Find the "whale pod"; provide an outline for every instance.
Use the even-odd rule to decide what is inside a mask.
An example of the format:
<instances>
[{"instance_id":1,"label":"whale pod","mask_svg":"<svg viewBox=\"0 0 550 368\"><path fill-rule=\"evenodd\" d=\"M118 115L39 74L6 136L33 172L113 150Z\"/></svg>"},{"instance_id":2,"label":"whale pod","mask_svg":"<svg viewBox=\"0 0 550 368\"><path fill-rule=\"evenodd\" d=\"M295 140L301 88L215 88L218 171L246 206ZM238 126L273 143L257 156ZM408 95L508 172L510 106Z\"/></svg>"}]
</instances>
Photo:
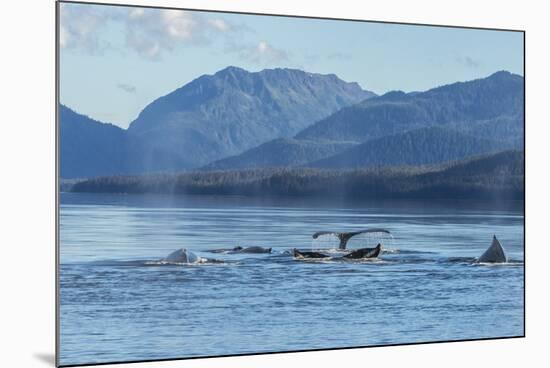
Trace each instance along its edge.
<instances>
[{"instance_id":1,"label":"whale pod","mask_svg":"<svg viewBox=\"0 0 550 368\"><path fill-rule=\"evenodd\" d=\"M488 249L478 258L478 263L503 263L507 262L507 258L503 248L496 236L493 236L492 242Z\"/></svg>"}]
</instances>

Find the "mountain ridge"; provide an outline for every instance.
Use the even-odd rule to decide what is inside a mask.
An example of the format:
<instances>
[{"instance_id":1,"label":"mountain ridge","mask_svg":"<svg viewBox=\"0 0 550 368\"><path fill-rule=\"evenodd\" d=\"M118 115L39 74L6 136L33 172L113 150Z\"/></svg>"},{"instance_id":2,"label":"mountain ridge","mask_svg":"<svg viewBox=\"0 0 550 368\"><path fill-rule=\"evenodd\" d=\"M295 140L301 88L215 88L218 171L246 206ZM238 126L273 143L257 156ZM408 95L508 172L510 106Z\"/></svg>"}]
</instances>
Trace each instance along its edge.
<instances>
[{"instance_id":1,"label":"mountain ridge","mask_svg":"<svg viewBox=\"0 0 550 368\"><path fill-rule=\"evenodd\" d=\"M210 170L255 167L304 166L326 162L357 145L385 137L409 137L406 133L433 126L449 130L444 135L452 142L450 135L461 135L463 144L478 148L464 151L462 155L485 153L483 145L471 141L485 139L484 144L498 150L523 147L523 77L504 71L496 72L485 78L439 86L422 92L407 93L394 90L380 96L374 96L354 82L344 82L335 75L310 73L296 69L279 68L250 72L234 66L229 66L211 75L203 75L150 103L126 130L89 118L61 105L60 122L62 177L68 178L166 171L170 172L200 168ZM413 151L426 162L440 162L446 156L435 151L437 141L424 140L425 147L416 147ZM385 151L386 162L378 161L379 165L392 164L392 159L407 142L390 141L393 150ZM324 114L322 118L310 121L315 116ZM378 152L384 152L384 147L379 146ZM293 134L302 125L307 126Z\"/></svg>"},{"instance_id":2,"label":"mountain ridge","mask_svg":"<svg viewBox=\"0 0 550 368\"><path fill-rule=\"evenodd\" d=\"M103 143L92 137L96 150L109 152L109 158L99 154L95 162L85 132L86 123L82 123L83 131L79 134L70 123L65 124L67 113L60 116L60 128L64 146L71 147L73 141L83 142L85 149L62 150L66 164L61 174L68 178L102 174L101 169L102 164L106 173L137 173L141 170L155 171L164 170L184 170L201 166L215 160L238 153L275 138L290 137L302 128L343 107L373 96L372 92L364 90L355 82L345 82L333 74L310 73L296 69L265 69L255 73L231 65L211 75L203 75L148 104L126 130L120 128L115 132L106 125L96 125L96 136L104 136L112 132L118 138L110 137ZM73 115L69 120L85 122L92 119L83 115L77 118ZM125 152L131 152L131 156L121 157Z\"/></svg>"},{"instance_id":3,"label":"mountain ridge","mask_svg":"<svg viewBox=\"0 0 550 368\"><path fill-rule=\"evenodd\" d=\"M298 140L291 138L280 138L265 143L246 151L242 154L228 157L211 163L201 169L208 170L233 169L265 167L280 167L304 165L308 163L340 152L355 145L354 143L344 142L325 142Z\"/></svg>"},{"instance_id":4,"label":"mountain ridge","mask_svg":"<svg viewBox=\"0 0 550 368\"><path fill-rule=\"evenodd\" d=\"M486 120L500 116L518 114L523 108L523 77L503 70L486 77L464 82L458 82L433 88L426 91L409 94L399 91L393 91L342 109L306 128L294 137L298 139L355 140L359 142L428 125L440 125L468 120Z\"/></svg>"},{"instance_id":5,"label":"mountain ridge","mask_svg":"<svg viewBox=\"0 0 550 368\"><path fill-rule=\"evenodd\" d=\"M512 149L514 145L503 142L467 135L457 131L439 126L430 126L386 136L371 140L348 149L336 155L307 164L308 167L339 168L354 168L374 166L399 166L404 165L408 166L429 165L458 160L481 154L485 154Z\"/></svg>"},{"instance_id":6,"label":"mountain ridge","mask_svg":"<svg viewBox=\"0 0 550 368\"><path fill-rule=\"evenodd\" d=\"M341 108L374 96L372 92L362 90L357 83L344 82L334 75L329 75L310 73L295 69L267 69L257 72L251 72L235 67L227 67L212 75L204 75L162 97L155 100L146 106L128 128L129 135L146 136L152 146L167 147L172 151L193 161L199 166L220 158L239 153L275 138L291 137L299 131L323 117L327 116Z\"/></svg>"}]
</instances>

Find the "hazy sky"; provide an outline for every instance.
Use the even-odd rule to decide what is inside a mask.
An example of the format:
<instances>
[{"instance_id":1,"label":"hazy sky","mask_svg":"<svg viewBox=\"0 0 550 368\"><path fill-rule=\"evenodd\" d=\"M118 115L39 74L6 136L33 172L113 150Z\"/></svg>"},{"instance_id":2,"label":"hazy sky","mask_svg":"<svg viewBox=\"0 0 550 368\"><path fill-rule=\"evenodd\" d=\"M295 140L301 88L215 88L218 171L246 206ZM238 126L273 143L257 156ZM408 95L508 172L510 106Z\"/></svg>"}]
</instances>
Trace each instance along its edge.
<instances>
[{"instance_id":1,"label":"hazy sky","mask_svg":"<svg viewBox=\"0 0 550 368\"><path fill-rule=\"evenodd\" d=\"M258 71L266 68L281 67L297 68L311 72L332 73L347 81L357 81L363 88L381 94L391 90L420 91L444 84L487 76L498 70L504 70L523 75L523 34L518 32L493 31L357 22L153 9L62 3L60 12L60 101L64 104L95 119L126 127L147 104L203 74L211 74L230 65L238 66L250 71Z\"/></svg>"}]
</instances>

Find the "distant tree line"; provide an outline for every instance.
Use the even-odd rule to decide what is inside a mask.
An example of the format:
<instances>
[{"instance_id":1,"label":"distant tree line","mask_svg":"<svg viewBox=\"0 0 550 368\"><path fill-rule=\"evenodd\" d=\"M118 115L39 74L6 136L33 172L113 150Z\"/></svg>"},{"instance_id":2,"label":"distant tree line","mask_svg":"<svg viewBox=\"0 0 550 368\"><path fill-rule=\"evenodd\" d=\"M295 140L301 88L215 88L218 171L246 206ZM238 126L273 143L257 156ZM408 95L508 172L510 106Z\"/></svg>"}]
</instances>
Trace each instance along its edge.
<instances>
[{"instance_id":1,"label":"distant tree line","mask_svg":"<svg viewBox=\"0 0 550 368\"><path fill-rule=\"evenodd\" d=\"M434 198L524 199L524 160L522 151L508 151L502 153L446 165L427 167L407 167L336 170L301 168L280 168L239 170L132 176L116 176L102 177L81 181L71 186L70 190L74 192L113 193L129 193L140 194L151 193L174 194L266 196L324 196L350 198Z\"/></svg>"}]
</instances>

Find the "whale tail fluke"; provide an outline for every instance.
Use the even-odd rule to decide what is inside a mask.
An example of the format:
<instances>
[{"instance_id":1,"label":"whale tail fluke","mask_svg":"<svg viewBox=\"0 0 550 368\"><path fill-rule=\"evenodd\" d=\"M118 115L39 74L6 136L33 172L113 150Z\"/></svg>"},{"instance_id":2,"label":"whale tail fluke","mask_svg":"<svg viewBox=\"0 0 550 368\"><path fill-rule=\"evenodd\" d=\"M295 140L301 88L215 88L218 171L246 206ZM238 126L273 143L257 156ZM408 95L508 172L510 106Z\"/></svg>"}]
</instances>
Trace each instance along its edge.
<instances>
[{"instance_id":1,"label":"whale tail fluke","mask_svg":"<svg viewBox=\"0 0 550 368\"><path fill-rule=\"evenodd\" d=\"M351 238L355 236L360 234L371 233L383 233L390 234L390 231L385 229L379 228L371 228L353 232L342 232L324 231L320 231L313 234L313 239L317 239L319 236L326 235L332 235L336 236L339 240L339 246L338 248L342 250L346 249L347 243Z\"/></svg>"}]
</instances>

